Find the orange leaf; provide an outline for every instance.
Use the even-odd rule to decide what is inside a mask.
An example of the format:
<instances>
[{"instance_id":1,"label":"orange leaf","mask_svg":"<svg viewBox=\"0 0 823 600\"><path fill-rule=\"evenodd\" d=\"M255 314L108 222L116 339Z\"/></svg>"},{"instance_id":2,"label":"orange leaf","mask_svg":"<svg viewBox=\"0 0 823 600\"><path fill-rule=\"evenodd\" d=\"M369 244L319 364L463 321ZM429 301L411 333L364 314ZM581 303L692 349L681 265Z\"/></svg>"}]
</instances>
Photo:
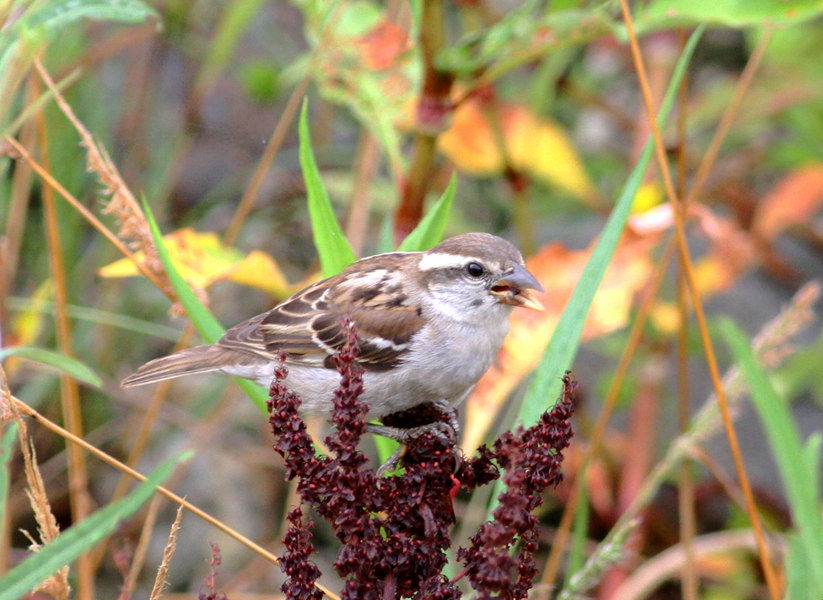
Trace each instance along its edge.
<instances>
[{"instance_id":1,"label":"orange leaf","mask_svg":"<svg viewBox=\"0 0 823 600\"><path fill-rule=\"evenodd\" d=\"M709 296L728 289L751 267L756 257L756 250L750 235L740 229L734 220L717 216L702 205L697 204L689 209L699 217L701 228L711 242L711 248L707 254L694 262L695 283L701 296Z\"/></svg>"},{"instance_id":2,"label":"orange leaf","mask_svg":"<svg viewBox=\"0 0 823 600\"><path fill-rule=\"evenodd\" d=\"M753 230L767 240L773 239L789 226L808 222L818 211L823 200L823 165L816 164L795 170L783 178L763 199L759 205L754 219Z\"/></svg>"},{"instance_id":3,"label":"orange leaf","mask_svg":"<svg viewBox=\"0 0 823 600\"><path fill-rule=\"evenodd\" d=\"M482 440L512 390L536 367L572 292L590 255L591 250L570 250L561 244L554 243L545 246L533 257L527 261L527 266L547 291L538 297L546 308L544 312L526 310L515 310L511 318L510 331L493 365L477 385L468 402L466 428L462 446L472 451ZM650 251L656 240L651 238L638 239L625 237L621 243L594 299L583 333L583 339L590 339L621 328L626 324L634 294L647 280L653 269Z\"/></svg>"},{"instance_id":4,"label":"orange leaf","mask_svg":"<svg viewBox=\"0 0 823 600\"><path fill-rule=\"evenodd\" d=\"M383 17L368 33L357 38L355 42L358 45L364 64L369 68L378 72L392 68L396 60L400 55L411 47L407 31L388 19Z\"/></svg>"},{"instance_id":5,"label":"orange leaf","mask_svg":"<svg viewBox=\"0 0 823 600\"><path fill-rule=\"evenodd\" d=\"M459 169L472 175L483 177L501 174L505 165L502 153L479 102L475 100L470 100L463 103L455 110L451 126L438 137L438 148L451 159Z\"/></svg>"}]
</instances>

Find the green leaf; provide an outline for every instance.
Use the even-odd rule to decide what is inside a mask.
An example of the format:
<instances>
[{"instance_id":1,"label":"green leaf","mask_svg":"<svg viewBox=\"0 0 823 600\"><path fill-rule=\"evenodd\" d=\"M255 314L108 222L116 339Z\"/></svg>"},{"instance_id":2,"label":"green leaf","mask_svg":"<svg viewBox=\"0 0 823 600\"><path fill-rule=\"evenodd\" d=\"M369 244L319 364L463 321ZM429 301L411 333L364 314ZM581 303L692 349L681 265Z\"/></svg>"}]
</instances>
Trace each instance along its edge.
<instances>
[{"instance_id":1,"label":"green leaf","mask_svg":"<svg viewBox=\"0 0 823 600\"><path fill-rule=\"evenodd\" d=\"M167 479L176 465L192 456L192 452L188 451L165 461L155 470L127 496L99 510L81 522L69 528L42 548L9 571L0 580L0 600L17 600L29 592L39 583L97 544L114 530L122 520L134 514L155 492L155 488Z\"/></svg>"},{"instance_id":2,"label":"green leaf","mask_svg":"<svg viewBox=\"0 0 823 600\"><path fill-rule=\"evenodd\" d=\"M0 350L0 362L12 356L29 360L50 366L70 375L74 378L99 388L102 384L100 377L91 369L83 363L73 358L68 357L54 351L30 346L12 346Z\"/></svg>"},{"instance_id":3,"label":"green leaf","mask_svg":"<svg viewBox=\"0 0 823 600\"><path fill-rule=\"evenodd\" d=\"M12 446L17 436L18 424L13 421L6 430L0 443L0 515L6 514L5 509L8 495L10 475L8 466L12 455Z\"/></svg>"},{"instance_id":4,"label":"green leaf","mask_svg":"<svg viewBox=\"0 0 823 600\"><path fill-rule=\"evenodd\" d=\"M213 84L219 75L225 68L234 53L235 49L243 34L257 13L261 4L266 0L236 0L236 1L223 4L224 9L220 16L215 35L212 36L195 85L196 89L202 92Z\"/></svg>"},{"instance_id":5,"label":"green leaf","mask_svg":"<svg viewBox=\"0 0 823 600\"><path fill-rule=\"evenodd\" d=\"M304 101L301 112L299 126L300 149L299 154L301 167L306 185L309 213L312 225L314 242L318 252L322 272L325 277L333 276L355 261L355 256L335 216L319 172L313 153L308 124L308 103Z\"/></svg>"},{"instance_id":6,"label":"green leaf","mask_svg":"<svg viewBox=\"0 0 823 600\"><path fill-rule=\"evenodd\" d=\"M450 213L457 186L457 177L454 173L449 183L439 200L419 223L412 232L408 234L398 248L398 251L422 251L427 250L440 242L443 236Z\"/></svg>"},{"instance_id":7,"label":"green leaf","mask_svg":"<svg viewBox=\"0 0 823 600\"><path fill-rule=\"evenodd\" d=\"M526 394L520 408L519 419L526 427L533 425L547 408L560 394L563 374L570 368L579 346L584 324L596 292L621 238L636 195L649 164L653 149L653 140L649 139L625 185L560 319L535 373L535 377ZM666 120L687 67L703 29L699 28L692 34L676 66L663 103L658 115L658 123L662 126Z\"/></svg>"},{"instance_id":8,"label":"green leaf","mask_svg":"<svg viewBox=\"0 0 823 600\"><path fill-rule=\"evenodd\" d=\"M820 489L820 474L821 452L821 447L823 447L823 434L818 431L811 434L808 438L803 450L805 460L809 470L809 478L808 485L813 489Z\"/></svg>"},{"instance_id":9,"label":"green leaf","mask_svg":"<svg viewBox=\"0 0 823 600\"><path fill-rule=\"evenodd\" d=\"M735 27L742 27L772 24L795 24L815 17L823 13L823 0L747 0L743 3L739 0L655 0L645 5L636 15L635 24L639 30L643 30L704 24L712 26Z\"/></svg>"},{"instance_id":10,"label":"green leaf","mask_svg":"<svg viewBox=\"0 0 823 600\"><path fill-rule=\"evenodd\" d=\"M182 331L178 329L149 321L95 308L68 304L66 308L66 313L70 318L97 324L113 327L151 337L160 338L174 342L180 339ZM7 307L14 311L32 311L52 315L56 313L55 303L51 301L22 297L10 296L6 300Z\"/></svg>"},{"instance_id":11,"label":"green leaf","mask_svg":"<svg viewBox=\"0 0 823 600\"><path fill-rule=\"evenodd\" d=\"M68 25L81 19L106 20L127 23L140 23L151 17L157 17L156 11L140 0L53 0L42 3L33 3L33 8L24 9L21 15L10 23L0 34L0 74L4 73L12 56L29 43L45 42L42 32L47 37L58 34Z\"/></svg>"},{"instance_id":12,"label":"green leaf","mask_svg":"<svg viewBox=\"0 0 823 600\"><path fill-rule=\"evenodd\" d=\"M212 344L216 342L222 337L224 330L212 313L202 304L186 281L179 273L172 261L154 217L147 202L144 197L142 204L157 249L158 255L163 265L173 289L187 314L206 342ZM263 388L252 381L235 377L237 383L250 399L254 402L264 415L268 414L267 405L268 394Z\"/></svg>"},{"instance_id":13,"label":"green leaf","mask_svg":"<svg viewBox=\"0 0 823 600\"><path fill-rule=\"evenodd\" d=\"M799 535L793 533L786 536L787 554L785 564L787 580L786 600L807 600L815 598L812 570L814 568L809 561L802 540Z\"/></svg>"},{"instance_id":14,"label":"green leaf","mask_svg":"<svg viewBox=\"0 0 823 600\"><path fill-rule=\"evenodd\" d=\"M812 470L819 465L819 456L811 457L808 449L819 451L819 439L811 441L805 450L790 410L786 403L777 393L770 379L755 358L750 340L731 319L724 319L721 323L721 332L743 374L748 381L753 403L778 466L787 495L794 525L801 539L806 558L811 568L809 574L813 579L815 592L810 597L823 598L823 519L821 519L819 491L817 487L818 475Z\"/></svg>"}]
</instances>

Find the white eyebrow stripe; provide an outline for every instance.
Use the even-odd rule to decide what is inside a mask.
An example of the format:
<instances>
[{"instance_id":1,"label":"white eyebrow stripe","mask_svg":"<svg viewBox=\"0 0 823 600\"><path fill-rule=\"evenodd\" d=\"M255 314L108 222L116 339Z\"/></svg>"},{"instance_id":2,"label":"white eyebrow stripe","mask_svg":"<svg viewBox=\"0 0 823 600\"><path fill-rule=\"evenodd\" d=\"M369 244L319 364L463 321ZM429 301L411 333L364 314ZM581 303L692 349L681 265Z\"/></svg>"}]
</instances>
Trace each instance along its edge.
<instances>
[{"instance_id":1,"label":"white eyebrow stripe","mask_svg":"<svg viewBox=\"0 0 823 600\"><path fill-rule=\"evenodd\" d=\"M422 258L419 263L418 267L420 271L428 271L436 269L455 268L461 268L472 258L458 255L441 253L426 253ZM479 259L474 259L479 262Z\"/></svg>"}]
</instances>

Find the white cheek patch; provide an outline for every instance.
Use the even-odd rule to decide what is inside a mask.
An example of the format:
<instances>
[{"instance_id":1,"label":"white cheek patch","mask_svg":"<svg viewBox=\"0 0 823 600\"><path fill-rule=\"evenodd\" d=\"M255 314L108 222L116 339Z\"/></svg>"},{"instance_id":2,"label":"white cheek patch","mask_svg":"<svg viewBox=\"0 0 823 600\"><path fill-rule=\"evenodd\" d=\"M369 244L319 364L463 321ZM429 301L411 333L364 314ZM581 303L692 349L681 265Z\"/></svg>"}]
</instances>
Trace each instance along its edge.
<instances>
[{"instance_id":1,"label":"white cheek patch","mask_svg":"<svg viewBox=\"0 0 823 600\"><path fill-rule=\"evenodd\" d=\"M437 253L426 253L422 258L419 264L419 269L423 272L438 269L461 268L472 259L471 257L461 256L451 254ZM473 259L479 262L482 262L478 259Z\"/></svg>"}]
</instances>

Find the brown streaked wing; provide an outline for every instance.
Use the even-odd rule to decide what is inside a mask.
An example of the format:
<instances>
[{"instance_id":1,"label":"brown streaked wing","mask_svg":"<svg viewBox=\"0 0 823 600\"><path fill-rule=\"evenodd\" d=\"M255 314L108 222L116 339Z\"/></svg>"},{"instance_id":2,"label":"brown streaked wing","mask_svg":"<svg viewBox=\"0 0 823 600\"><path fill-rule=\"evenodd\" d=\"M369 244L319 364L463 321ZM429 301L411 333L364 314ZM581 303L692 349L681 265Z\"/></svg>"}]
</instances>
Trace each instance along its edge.
<instances>
[{"instance_id":1,"label":"brown streaked wing","mask_svg":"<svg viewBox=\"0 0 823 600\"><path fill-rule=\"evenodd\" d=\"M274 354L287 353L289 361L312 366L322 366L326 358L332 350L327 350L317 345L312 327L312 321L318 314L327 314L328 308L326 297L329 286L339 279L340 275L318 282L282 302L265 315L259 327L267 352Z\"/></svg>"},{"instance_id":2,"label":"brown streaked wing","mask_svg":"<svg viewBox=\"0 0 823 600\"><path fill-rule=\"evenodd\" d=\"M229 349L257 355L262 357L268 360L272 359L270 352L268 352L260 326L267 313L263 313L254 317L227 330L223 337L218 341L216 345Z\"/></svg>"},{"instance_id":3,"label":"brown streaked wing","mask_svg":"<svg viewBox=\"0 0 823 600\"><path fill-rule=\"evenodd\" d=\"M358 360L366 369L383 370L390 368L399 362L413 336L424 324L420 308L404 293L400 282L407 255L395 253L363 259L339 275L316 283L282 302L270 311L233 328L219 343L230 347L270 357L285 352L291 362L334 369L329 357L342 346L345 339L342 327L345 317L353 321L360 339L360 356Z\"/></svg>"},{"instance_id":4,"label":"brown streaked wing","mask_svg":"<svg viewBox=\"0 0 823 600\"><path fill-rule=\"evenodd\" d=\"M343 317L347 317L354 322L360 341L360 355L358 360L365 368L373 370L386 370L398 364L412 337L424 324L422 312L403 287L410 284L409 279L403 280L403 269L408 263L409 254L394 253L373 257L371 269L361 269L362 276L350 276L329 291L328 314L317 316L312 323L317 341L331 349L338 349L345 340L341 325Z\"/></svg>"}]
</instances>

